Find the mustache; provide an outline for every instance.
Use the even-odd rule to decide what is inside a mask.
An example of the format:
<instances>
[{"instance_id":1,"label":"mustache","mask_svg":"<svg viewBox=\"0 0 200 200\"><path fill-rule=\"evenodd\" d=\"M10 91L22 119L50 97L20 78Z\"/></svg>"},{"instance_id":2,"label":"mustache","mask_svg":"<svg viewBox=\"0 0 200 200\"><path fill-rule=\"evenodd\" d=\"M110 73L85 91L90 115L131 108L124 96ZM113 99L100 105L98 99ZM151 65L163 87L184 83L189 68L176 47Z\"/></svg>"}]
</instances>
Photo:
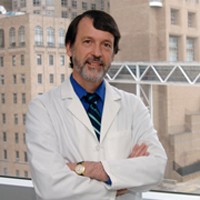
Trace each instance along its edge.
<instances>
[{"instance_id":1,"label":"mustache","mask_svg":"<svg viewBox=\"0 0 200 200\"><path fill-rule=\"evenodd\" d=\"M99 57L94 56L90 57L85 61L90 63L93 62L98 62L100 64L104 65L104 63L102 57Z\"/></svg>"}]
</instances>

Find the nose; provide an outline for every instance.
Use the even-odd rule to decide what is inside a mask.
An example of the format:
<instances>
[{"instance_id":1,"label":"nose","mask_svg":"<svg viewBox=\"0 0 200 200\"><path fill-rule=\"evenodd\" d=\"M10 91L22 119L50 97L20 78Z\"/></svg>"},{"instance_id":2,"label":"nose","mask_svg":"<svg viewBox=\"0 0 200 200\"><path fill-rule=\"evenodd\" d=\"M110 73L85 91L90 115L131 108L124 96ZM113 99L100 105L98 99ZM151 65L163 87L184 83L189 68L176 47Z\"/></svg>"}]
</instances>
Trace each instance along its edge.
<instances>
[{"instance_id":1,"label":"nose","mask_svg":"<svg viewBox=\"0 0 200 200\"><path fill-rule=\"evenodd\" d=\"M93 50L94 51L92 51L94 56L97 57L101 57L102 55L102 50L100 45L99 44L95 44L97 45L94 45Z\"/></svg>"}]
</instances>

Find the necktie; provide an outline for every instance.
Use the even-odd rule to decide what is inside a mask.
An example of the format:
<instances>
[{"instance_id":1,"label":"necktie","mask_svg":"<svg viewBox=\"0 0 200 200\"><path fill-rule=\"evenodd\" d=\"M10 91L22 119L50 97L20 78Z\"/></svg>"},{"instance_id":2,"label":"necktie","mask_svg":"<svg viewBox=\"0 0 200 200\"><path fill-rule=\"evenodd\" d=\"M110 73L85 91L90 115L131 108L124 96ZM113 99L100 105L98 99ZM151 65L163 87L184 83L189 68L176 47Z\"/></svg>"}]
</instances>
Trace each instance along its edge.
<instances>
[{"instance_id":1,"label":"necktie","mask_svg":"<svg viewBox=\"0 0 200 200\"><path fill-rule=\"evenodd\" d=\"M93 127L97 136L98 140L100 139L101 120L100 112L99 111L97 106L97 102L99 98L99 97L96 93L90 94L92 93L88 93L85 97L86 102L89 104L89 109L88 107L87 113L92 125L93 125Z\"/></svg>"}]
</instances>

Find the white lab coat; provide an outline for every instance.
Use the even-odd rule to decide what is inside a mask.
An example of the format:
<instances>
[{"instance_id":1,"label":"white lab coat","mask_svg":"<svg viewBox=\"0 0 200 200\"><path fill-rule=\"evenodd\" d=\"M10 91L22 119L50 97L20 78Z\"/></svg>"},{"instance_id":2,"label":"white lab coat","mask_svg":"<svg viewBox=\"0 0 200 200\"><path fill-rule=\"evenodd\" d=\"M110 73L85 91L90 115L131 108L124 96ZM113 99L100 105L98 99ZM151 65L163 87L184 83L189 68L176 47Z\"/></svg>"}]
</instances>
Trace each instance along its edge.
<instances>
[{"instance_id":1,"label":"white lab coat","mask_svg":"<svg viewBox=\"0 0 200 200\"><path fill-rule=\"evenodd\" d=\"M30 104L26 124L28 155L32 174L32 178L34 186L38 199L43 200L142 200L141 192L148 190L161 181L163 177L167 160L165 152L157 137L156 132L153 127L148 110L143 104L139 98L134 95L110 86L106 81L106 91L105 100L102 118L101 135L100 143L97 139L95 133L85 110L73 89L69 79L67 79L62 85L57 88L51 90L43 95L36 98ZM103 166L112 181L112 185L101 182L77 175L67 167L66 162L78 162L80 161L102 161ZM127 159L133 147L136 143L146 143L148 146L149 156ZM123 196L116 197L116 189L128 188L129 192Z\"/></svg>"}]
</instances>

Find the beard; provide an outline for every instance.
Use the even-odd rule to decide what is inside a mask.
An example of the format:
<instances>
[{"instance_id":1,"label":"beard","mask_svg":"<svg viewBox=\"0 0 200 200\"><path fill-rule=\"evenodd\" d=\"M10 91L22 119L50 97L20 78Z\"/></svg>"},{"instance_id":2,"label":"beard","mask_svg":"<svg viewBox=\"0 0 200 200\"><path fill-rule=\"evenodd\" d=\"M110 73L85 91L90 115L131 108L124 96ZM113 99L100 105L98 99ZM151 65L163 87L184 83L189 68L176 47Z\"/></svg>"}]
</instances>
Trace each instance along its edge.
<instances>
[{"instance_id":1,"label":"beard","mask_svg":"<svg viewBox=\"0 0 200 200\"><path fill-rule=\"evenodd\" d=\"M102 58L93 56L88 57L82 64L75 56L73 58L72 56L73 65L74 69L80 74L82 78L88 81L95 82L97 82L102 81L109 69L111 64L107 65L103 62Z\"/></svg>"}]
</instances>

